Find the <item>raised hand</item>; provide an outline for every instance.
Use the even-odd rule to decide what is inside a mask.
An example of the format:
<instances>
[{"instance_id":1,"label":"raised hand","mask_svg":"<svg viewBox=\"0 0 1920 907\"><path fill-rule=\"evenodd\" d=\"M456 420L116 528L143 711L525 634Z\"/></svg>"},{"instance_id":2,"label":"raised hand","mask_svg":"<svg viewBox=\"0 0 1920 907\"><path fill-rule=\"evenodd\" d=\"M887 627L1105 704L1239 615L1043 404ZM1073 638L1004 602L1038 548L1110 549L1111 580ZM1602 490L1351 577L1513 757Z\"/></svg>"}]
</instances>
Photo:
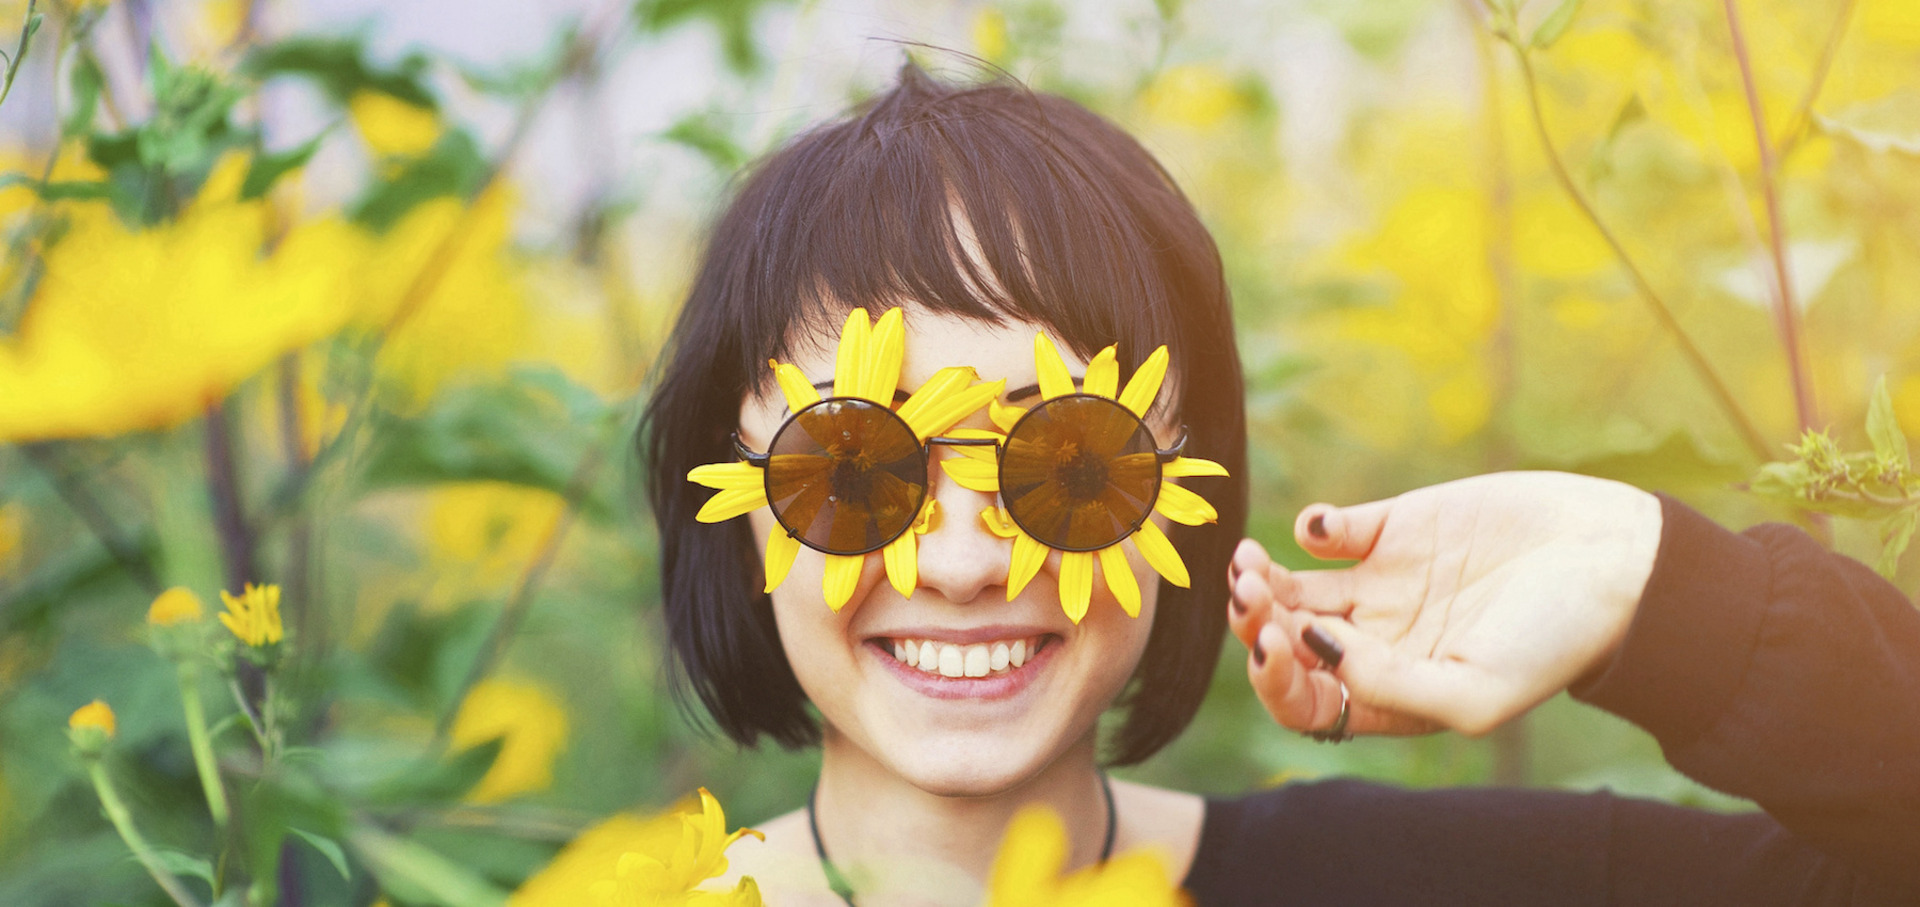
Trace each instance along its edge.
<instances>
[{"instance_id":1,"label":"raised hand","mask_svg":"<svg viewBox=\"0 0 1920 907\"><path fill-rule=\"evenodd\" d=\"M1293 572L1271 562L1261 545L1243 540L1231 564L1230 628L1249 649L1249 677L1268 711L1284 726L1302 731L1328 728L1340 713L1340 680L1351 691L1349 733L1414 734L1449 728L1477 737L1535 706L1609 658L1621 641L1650 574L1662 531L1659 499L1623 483L1570 474L1530 472L1485 475L1418 489L1390 499L1341 508L1319 503L1301 510L1294 528L1298 543L1317 558L1358 560L1346 569ZM1335 669L1302 638L1311 626L1331 638L1340 655Z\"/></svg>"}]
</instances>

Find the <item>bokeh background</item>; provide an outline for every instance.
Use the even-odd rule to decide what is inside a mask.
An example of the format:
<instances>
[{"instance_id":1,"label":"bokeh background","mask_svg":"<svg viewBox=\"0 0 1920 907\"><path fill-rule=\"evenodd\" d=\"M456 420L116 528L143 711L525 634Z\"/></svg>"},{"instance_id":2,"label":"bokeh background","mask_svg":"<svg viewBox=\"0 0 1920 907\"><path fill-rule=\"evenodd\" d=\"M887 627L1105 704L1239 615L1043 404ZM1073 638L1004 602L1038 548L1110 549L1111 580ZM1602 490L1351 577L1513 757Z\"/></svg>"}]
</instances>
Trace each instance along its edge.
<instances>
[{"instance_id":1,"label":"bokeh background","mask_svg":"<svg viewBox=\"0 0 1920 907\"><path fill-rule=\"evenodd\" d=\"M201 681L236 793L270 776L307 778L339 830L248 865L290 904L453 901L394 879L366 823L459 866L487 891L511 891L580 831L622 810L656 810L706 784L745 823L801 805L817 756L734 749L673 703L663 668L654 529L634 486L631 428L705 231L743 164L886 86L908 56L956 81L997 70L1084 103L1140 137L1192 197L1225 254L1250 383L1254 535L1293 566L1311 566L1289 539L1293 514L1311 501L1355 502L1493 469L1558 467L1672 492L1732 526L1791 519L1870 564L1914 526L1909 496L1829 520L1746 487L1811 427L1848 452L1875 448L1866 426L1877 381L1901 422L1920 427L1920 11L1912 0L1738 0L1738 38L1718 0L1157 0L836 0L48 2L0 4L0 48L19 61L0 111L0 553L0 904L165 903L106 820L62 729L72 709L100 697L120 716L108 763L139 823L204 897L199 870L226 873L189 756L174 665L149 645L145 608L161 588L185 585L209 602L249 581L279 584L288 639L273 677L285 747L264 765L218 671ZM1562 697L1484 740L1448 735L1323 747L1274 727L1245 686L1242 649L1229 641L1208 704L1178 743L1123 776L1216 795L1339 773L1417 786L1503 784L1620 791L1720 809L1752 808L1678 777L1644 732ZM501 737L489 763L447 755ZM23 55L15 36L31 13L41 21Z\"/></svg>"}]
</instances>

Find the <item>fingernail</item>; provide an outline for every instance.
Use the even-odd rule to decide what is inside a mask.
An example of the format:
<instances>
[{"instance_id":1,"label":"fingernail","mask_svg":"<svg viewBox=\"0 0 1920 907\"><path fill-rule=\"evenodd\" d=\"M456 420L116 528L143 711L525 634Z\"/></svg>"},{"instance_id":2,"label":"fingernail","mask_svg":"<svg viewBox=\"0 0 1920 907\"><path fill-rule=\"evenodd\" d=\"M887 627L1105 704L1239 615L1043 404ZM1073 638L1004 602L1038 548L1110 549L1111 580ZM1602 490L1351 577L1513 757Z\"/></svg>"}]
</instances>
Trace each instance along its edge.
<instances>
[{"instance_id":1,"label":"fingernail","mask_svg":"<svg viewBox=\"0 0 1920 907\"><path fill-rule=\"evenodd\" d=\"M1259 667L1264 667L1266 659L1266 654L1263 646L1257 637L1252 650L1254 662Z\"/></svg>"},{"instance_id":2,"label":"fingernail","mask_svg":"<svg viewBox=\"0 0 1920 907\"><path fill-rule=\"evenodd\" d=\"M1331 668L1338 668L1344 656L1344 649L1333 637L1317 626L1310 625L1302 632L1302 640L1311 649Z\"/></svg>"},{"instance_id":3,"label":"fingernail","mask_svg":"<svg viewBox=\"0 0 1920 907\"><path fill-rule=\"evenodd\" d=\"M1310 535L1315 539L1325 540L1329 537L1325 526L1325 513L1317 514L1311 518L1307 527Z\"/></svg>"}]
</instances>

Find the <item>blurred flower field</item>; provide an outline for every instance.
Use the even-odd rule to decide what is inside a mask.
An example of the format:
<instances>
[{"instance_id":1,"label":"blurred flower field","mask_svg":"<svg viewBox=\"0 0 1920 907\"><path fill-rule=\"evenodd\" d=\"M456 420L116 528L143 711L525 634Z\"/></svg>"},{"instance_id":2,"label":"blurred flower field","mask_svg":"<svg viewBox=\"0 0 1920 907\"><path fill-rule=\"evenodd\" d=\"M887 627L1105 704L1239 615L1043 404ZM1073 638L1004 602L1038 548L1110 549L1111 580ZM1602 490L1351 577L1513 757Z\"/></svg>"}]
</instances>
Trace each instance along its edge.
<instances>
[{"instance_id":1,"label":"blurred flower field","mask_svg":"<svg viewBox=\"0 0 1920 907\"><path fill-rule=\"evenodd\" d=\"M1226 260L1249 379L1254 535L1296 568L1292 515L1311 501L1356 502L1482 471L1547 467L1607 476L1678 495L1731 525L1792 520L1914 590L1920 491L1901 426L1920 427L1920 11L1912 0L1444 0L817 2L690 0L385 7L303 2L0 1L0 242L0 904L757 904L758 892L709 886L737 829L801 805L818 762L810 753L736 752L674 704L664 669L652 523L635 484L632 427L702 234L738 166L882 86L907 55L954 80L1001 70L1114 118L1161 158L1212 227ZM1749 808L1667 770L1651 737L1564 697L1480 741L1450 735L1322 747L1276 728L1246 688L1241 649L1229 643L1209 702L1181 740L1125 777L1214 794L1339 772L1418 786L1498 783L1614 790L1717 808ZM1058 880L1048 816L1023 818L987 893L995 903L1108 903L1111 890L1152 888L1155 866L1116 860L1106 876Z\"/></svg>"}]
</instances>

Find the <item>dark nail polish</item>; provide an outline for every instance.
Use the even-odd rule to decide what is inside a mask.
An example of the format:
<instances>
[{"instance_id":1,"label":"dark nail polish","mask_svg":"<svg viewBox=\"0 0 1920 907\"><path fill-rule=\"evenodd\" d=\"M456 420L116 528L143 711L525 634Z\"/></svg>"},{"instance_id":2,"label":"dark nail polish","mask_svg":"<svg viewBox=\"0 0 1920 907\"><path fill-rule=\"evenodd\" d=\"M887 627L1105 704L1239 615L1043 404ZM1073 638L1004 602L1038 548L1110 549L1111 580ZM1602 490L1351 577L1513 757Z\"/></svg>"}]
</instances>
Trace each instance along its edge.
<instances>
[{"instance_id":1,"label":"dark nail polish","mask_svg":"<svg viewBox=\"0 0 1920 907\"><path fill-rule=\"evenodd\" d=\"M1247 606L1237 598L1230 598L1230 604L1232 609L1235 614L1239 616L1245 616L1247 613Z\"/></svg>"},{"instance_id":2,"label":"dark nail polish","mask_svg":"<svg viewBox=\"0 0 1920 907\"><path fill-rule=\"evenodd\" d=\"M1310 625L1302 633L1303 642L1323 660L1329 668L1338 668L1344 656L1344 649L1337 641L1319 627Z\"/></svg>"},{"instance_id":3,"label":"dark nail polish","mask_svg":"<svg viewBox=\"0 0 1920 907\"><path fill-rule=\"evenodd\" d=\"M1309 534L1314 538L1324 540L1328 538L1325 523L1324 514L1317 514L1309 520L1308 529Z\"/></svg>"},{"instance_id":4,"label":"dark nail polish","mask_svg":"<svg viewBox=\"0 0 1920 907\"><path fill-rule=\"evenodd\" d=\"M1263 647L1256 638L1252 651L1255 664L1259 667L1264 667L1266 659L1266 654Z\"/></svg>"}]
</instances>

